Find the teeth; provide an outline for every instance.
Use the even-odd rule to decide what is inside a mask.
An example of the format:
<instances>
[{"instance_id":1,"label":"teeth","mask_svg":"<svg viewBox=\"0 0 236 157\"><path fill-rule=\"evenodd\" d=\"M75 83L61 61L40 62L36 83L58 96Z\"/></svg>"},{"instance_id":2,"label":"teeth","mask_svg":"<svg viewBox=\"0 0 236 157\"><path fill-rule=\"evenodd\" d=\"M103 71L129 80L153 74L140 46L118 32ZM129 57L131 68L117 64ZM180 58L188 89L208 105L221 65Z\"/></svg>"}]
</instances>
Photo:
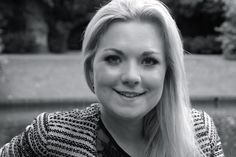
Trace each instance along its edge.
<instances>
[{"instance_id":1,"label":"teeth","mask_svg":"<svg viewBox=\"0 0 236 157\"><path fill-rule=\"evenodd\" d=\"M138 93L126 92L117 92L120 94L127 97L131 97L130 98L142 95L142 93Z\"/></svg>"}]
</instances>

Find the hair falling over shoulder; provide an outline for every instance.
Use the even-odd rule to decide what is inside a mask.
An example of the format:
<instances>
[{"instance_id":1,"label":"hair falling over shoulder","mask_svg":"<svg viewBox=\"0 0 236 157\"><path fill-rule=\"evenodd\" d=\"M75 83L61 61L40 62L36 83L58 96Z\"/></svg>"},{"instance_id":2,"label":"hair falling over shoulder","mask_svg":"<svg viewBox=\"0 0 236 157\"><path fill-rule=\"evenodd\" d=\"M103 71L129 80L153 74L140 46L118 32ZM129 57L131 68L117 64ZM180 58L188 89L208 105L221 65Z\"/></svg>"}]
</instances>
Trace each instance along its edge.
<instances>
[{"instance_id":1,"label":"hair falling over shoulder","mask_svg":"<svg viewBox=\"0 0 236 157\"><path fill-rule=\"evenodd\" d=\"M96 52L96 48L99 43L100 38L109 26L111 24L117 21L127 21L136 20L153 22L160 26L164 35L165 51L165 55L167 66L167 71L165 77L164 87L161 99L155 108L148 114L144 117L144 137L147 141L146 153L148 157L197 157L204 156L195 139L195 134L193 128L188 90L187 90L183 57L183 47L181 37L175 22L171 16L166 6L160 0L112 0L111 2L99 9L88 25L85 32L82 48L85 60L84 61L84 70L87 83L92 91L92 80L90 75L92 62L92 59Z\"/></svg>"}]
</instances>

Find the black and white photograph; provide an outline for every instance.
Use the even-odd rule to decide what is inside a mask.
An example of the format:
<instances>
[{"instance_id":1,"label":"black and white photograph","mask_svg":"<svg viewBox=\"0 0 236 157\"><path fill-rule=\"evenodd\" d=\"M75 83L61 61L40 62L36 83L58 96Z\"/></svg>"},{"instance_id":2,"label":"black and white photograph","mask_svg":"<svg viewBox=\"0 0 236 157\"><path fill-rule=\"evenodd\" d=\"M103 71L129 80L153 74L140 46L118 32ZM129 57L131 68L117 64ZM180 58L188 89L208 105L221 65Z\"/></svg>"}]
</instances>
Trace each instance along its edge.
<instances>
[{"instance_id":1,"label":"black and white photograph","mask_svg":"<svg viewBox=\"0 0 236 157\"><path fill-rule=\"evenodd\" d=\"M0 0L0 157L236 157L236 152L236 0L80 0Z\"/></svg>"}]
</instances>

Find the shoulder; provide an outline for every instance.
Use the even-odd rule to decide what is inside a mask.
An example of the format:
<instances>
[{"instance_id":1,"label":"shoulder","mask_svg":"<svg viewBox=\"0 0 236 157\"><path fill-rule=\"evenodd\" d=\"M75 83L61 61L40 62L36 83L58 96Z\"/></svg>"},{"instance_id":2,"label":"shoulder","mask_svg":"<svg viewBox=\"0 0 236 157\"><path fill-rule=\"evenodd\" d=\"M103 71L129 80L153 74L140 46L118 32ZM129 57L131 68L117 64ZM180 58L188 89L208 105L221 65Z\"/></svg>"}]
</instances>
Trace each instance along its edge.
<instances>
[{"instance_id":1,"label":"shoulder","mask_svg":"<svg viewBox=\"0 0 236 157\"><path fill-rule=\"evenodd\" d=\"M55 155L69 156L72 155L81 156L82 154L86 154L86 156L94 156L96 152L96 131L100 115L99 110L99 104L94 104L84 109L76 109L71 111L65 112L59 112L49 113L47 117L48 134L47 138L49 142L47 144L48 149Z\"/></svg>"},{"instance_id":2,"label":"shoulder","mask_svg":"<svg viewBox=\"0 0 236 157\"><path fill-rule=\"evenodd\" d=\"M71 111L60 112L56 112L50 113L48 115L49 122L54 122L56 120L61 120L67 122L65 121L72 122L77 122L72 120L88 120L92 121L94 120L96 121L99 116L99 104L97 103L95 104L93 104L83 109L75 109Z\"/></svg>"},{"instance_id":3,"label":"shoulder","mask_svg":"<svg viewBox=\"0 0 236 157\"><path fill-rule=\"evenodd\" d=\"M206 143L204 142L209 142L209 136L210 138L209 131L209 122L212 121L209 115L205 112L194 109L192 109L191 113L192 115L193 125L196 137L199 142L200 140L199 144Z\"/></svg>"},{"instance_id":4,"label":"shoulder","mask_svg":"<svg viewBox=\"0 0 236 157\"><path fill-rule=\"evenodd\" d=\"M42 128L46 131L50 131L51 127L55 126L60 127L62 127L62 123L65 127L65 125L77 125L75 124L86 125L88 122L89 124L88 125L92 126L92 124L97 122L99 118L99 104L93 104L88 107L81 109L75 109L71 111L64 111L48 113L42 113L36 117L34 121Z\"/></svg>"},{"instance_id":5,"label":"shoulder","mask_svg":"<svg viewBox=\"0 0 236 157\"><path fill-rule=\"evenodd\" d=\"M48 123L49 131L56 130L66 129L71 131L76 129L81 131L93 130L96 129L99 118L100 113L98 104L93 104L83 109L75 109L71 111L49 113L47 119L48 119Z\"/></svg>"},{"instance_id":6,"label":"shoulder","mask_svg":"<svg viewBox=\"0 0 236 157\"><path fill-rule=\"evenodd\" d=\"M54 131L65 129L73 130L73 128L82 129L88 128L93 129L95 129L97 124L96 123L98 122L100 114L99 108L99 104L93 104L83 109L75 109L71 111L56 112L48 113L42 113L36 117L32 125L28 126L29 128L33 125L39 129L39 130L43 130L42 134L48 134L53 132Z\"/></svg>"},{"instance_id":7,"label":"shoulder","mask_svg":"<svg viewBox=\"0 0 236 157\"><path fill-rule=\"evenodd\" d=\"M210 138L211 134L210 133L215 130L216 130L214 123L212 119L206 112L194 109L192 109L192 117L193 121L194 129L198 138L200 138L206 136Z\"/></svg>"},{"instance_id":8,"label":"shoulder","mask_svg":"<svg viewBox=\"0 0 236 157\"><path fill-rule=\"evenodd\" d=\"M206 112L197 110L196 109L192 109L191 114L192 112L193 125L195 133L196 138L199 145L204 154L206 154L207 156L220 157L224 157L221 143L220 138L218 134L213 120Z\"/></svg>"},{"instance_id":9,"label":"shoulder","mask_svg":"<svg viewBox=\"0 0 236 157\"><path fill-rule=\"evenodd\" d=\"M212 120L210 116L205 112L200 110L192 109L191 111L194 127L196 132L196 128L197 130L206 129L206 127L210 127L208 125L210 124L208 123L212 121Z\"/></svg>"},{"instance_id":10,"label":"shoulder","mask_svg":"<svg viewBox=\"0 0 236 157\"><path fill-rule=\"evenodd\" d=\"M66 112L43 113L37 116L33 122L31 123L21 135L15 137L7 144L0 149L0 157L2 153L4 156L20 156L24 153L24 156L89 156L95 156L96 152L96 148L95 144L97 123L99 119L99 104L94 104L82 110L77 109L72 111Z\"/></svg>"}]
</instances>

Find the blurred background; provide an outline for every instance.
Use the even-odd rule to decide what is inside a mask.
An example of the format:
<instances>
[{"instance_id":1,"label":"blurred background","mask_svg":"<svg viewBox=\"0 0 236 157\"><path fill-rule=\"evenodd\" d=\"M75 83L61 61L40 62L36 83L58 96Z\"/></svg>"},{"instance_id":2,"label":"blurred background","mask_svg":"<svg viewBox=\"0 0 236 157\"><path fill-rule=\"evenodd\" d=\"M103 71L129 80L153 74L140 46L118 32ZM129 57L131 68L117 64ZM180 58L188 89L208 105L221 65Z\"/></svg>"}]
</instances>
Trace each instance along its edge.
<instances>
[{"instance_id":1,"label":"blurred background","mask_svg":"<svg viewBox=\"0 0 236 157\"><path fill-rule=\"evenodd\" d=\"M51 112L61 110L69 110L73 108L82 108L91 103L97 101L95 96L90 92L85 82L82 69L81 46L83 33L89 21L97 9L109 0L1 0L0 3L0 147L14 136L18 134L24 130L25 126L31 122L35 116L42 112ZM188 82L192 104L197 109L204 110L212 116L217 127L225 151L226 157L232 157L236 155L236 53L236 0L162 0L169 8L171 13L176 21L181 33L186 54L185 61L188 78Z\"/></svg>"}]
</instances>

